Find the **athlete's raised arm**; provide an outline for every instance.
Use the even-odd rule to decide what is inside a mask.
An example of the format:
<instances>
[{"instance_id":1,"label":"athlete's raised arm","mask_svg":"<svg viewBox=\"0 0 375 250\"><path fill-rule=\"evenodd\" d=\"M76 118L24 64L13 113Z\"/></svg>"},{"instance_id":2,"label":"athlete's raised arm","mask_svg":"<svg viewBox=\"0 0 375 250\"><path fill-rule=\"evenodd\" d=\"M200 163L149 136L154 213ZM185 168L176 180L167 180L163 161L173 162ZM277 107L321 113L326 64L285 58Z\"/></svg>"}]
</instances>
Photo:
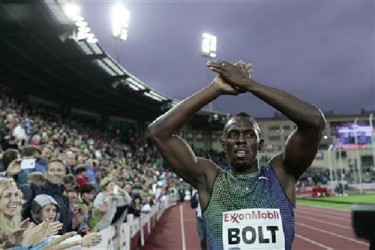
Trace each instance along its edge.
<instances>
[{"instance_id":1,"label":"athlete's raised arm","mask_svg":"<svg viewBox=\"0 0 375 250\"><path fill-rule=\"evenodd\" d=\"M194 187L200 191L205 190L208 185L214 181L218 167L212 162L206 159L196 157L189 145L180 137L175 135L192 116L202 108L221 95L225 94L236 95L240 92L224 82L220 77L216 77L209 85L201 89L192 95L183 100L164 114L159 117L148 126L152 137L160 153L167 162L169 168L175 172Z\"/></svg>"},{"instance_id":2,"label":"athlete's raised arm","mask_svg":"<svg viewBox=\"0 0 375 250\"><path fill-rule=\"evenodd\" d=\"M209 62L207 66L221 75L226 82L236 89L238 88L251 93L259 98L279 111L296 124L297 128L293 131L286 144L285 150L274 157L272 161L272 165L276 171L291 200L293 200L294 188L294 184L307 168L310 166L316 155L321 138L322 132L325 125L325 118L321 111L316 107L282 90L261 84L250 78L236 67L228 62Z\"/></svg>"}]
</instances>

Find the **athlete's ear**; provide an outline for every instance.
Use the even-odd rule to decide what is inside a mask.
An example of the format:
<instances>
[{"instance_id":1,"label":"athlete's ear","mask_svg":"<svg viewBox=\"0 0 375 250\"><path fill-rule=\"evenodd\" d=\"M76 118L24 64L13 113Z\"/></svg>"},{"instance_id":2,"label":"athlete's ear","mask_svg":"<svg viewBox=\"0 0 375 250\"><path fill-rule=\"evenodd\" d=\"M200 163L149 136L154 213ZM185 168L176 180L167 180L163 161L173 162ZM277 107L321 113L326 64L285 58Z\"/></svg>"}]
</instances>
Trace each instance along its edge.
<instances>
[{"instance_id":1,"label":"athlete's ear","mask_svg":"<svg viewBox=\"0 0 375 250\"><path fill-rule=\"evenodd\" d=\"M224 138L221 138L221 142L223 151L225 153L227 153L226 146L226 144Z\"/></svg>"},{"instance_id":2,"label":"athlete's ear","mask_svg":"<svg viewBox=\"0 0 375 250\"><path fill-rule=\"evenodd\" d=\"M258 143L258 151L262 151L264 148L264 140L262 139L260 139Z\"/></svg>"}]
</instances>

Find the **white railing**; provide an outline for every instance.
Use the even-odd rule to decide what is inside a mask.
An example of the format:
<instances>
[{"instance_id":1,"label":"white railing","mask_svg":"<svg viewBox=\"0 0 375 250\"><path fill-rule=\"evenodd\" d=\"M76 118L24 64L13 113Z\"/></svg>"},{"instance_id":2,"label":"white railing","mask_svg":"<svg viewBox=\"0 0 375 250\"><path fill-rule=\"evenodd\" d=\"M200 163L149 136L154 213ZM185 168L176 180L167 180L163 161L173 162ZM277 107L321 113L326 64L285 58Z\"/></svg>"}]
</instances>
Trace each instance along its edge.
<instances>
[{"instance_id":1,"label":"white railing","mask_svg":"<svg viewBox=\"0 0 375 250\"><path fill-rule=\"evenodd\" d=\"M99 233L102 237L102 240L100 244L94 247L82 247L81 250L94 249L98 249L117 250L115 249L129 250L136 249L140 246L144 246L145 243L148 237L154 228L157 222L160 218L166 209L175 204L175 198L170 195L168 196L163 196L161 200L154 205L149 213L145 214L141 214L141 216L137 218L134 218L133 215L128 215L127 222L117 225L109 227L100 231Z\"/></svg>"}]
</instances>

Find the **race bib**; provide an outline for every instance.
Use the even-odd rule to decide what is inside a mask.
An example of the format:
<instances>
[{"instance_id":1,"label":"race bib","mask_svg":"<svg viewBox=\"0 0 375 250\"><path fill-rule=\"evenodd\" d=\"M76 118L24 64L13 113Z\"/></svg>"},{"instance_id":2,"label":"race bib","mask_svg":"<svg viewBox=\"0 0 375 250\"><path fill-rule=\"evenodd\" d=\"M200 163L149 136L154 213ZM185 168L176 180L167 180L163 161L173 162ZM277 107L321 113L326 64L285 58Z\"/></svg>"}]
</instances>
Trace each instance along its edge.
<instances>
[{"instance_id":1,"label":"race bib","mask_svg":"<svg viewBox=\"0 0 375 250\"><path fill-rule=\"evenodd\" d=\"M223 213L223 223L222 221L223 229L223 242L224 250L235 250L258 249L285 249L285 240L283 231L281 214L279 209L243 209L241 210L231 211Z\"/></svg>"}]
</instances>

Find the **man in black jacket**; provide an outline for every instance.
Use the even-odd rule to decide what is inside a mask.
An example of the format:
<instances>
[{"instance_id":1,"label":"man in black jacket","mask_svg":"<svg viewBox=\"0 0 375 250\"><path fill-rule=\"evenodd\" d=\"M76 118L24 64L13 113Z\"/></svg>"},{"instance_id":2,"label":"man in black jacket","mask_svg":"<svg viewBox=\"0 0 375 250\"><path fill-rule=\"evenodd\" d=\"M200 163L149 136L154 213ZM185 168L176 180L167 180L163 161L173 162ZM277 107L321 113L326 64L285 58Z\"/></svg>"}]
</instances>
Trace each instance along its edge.
<instances>
[{"instance_id":1,"label":"man in black jacket","mask_svg":"<svg viewBox=\"0 0 375 250\"><path fill-rule=\"evenodd\" d=\"M42 194L46 194L52 196L57 202L60 208L60 216L59 221L63 223L63 227L59 234L63 234L72 230L73 215L71 211L68 199L63 195L64 189L63 183L63 179L66 174L66 167L62 161L58 159L53 159L48 162L46 173L47 175L47 182L41 185L33 184L28 185L28 184L19 185L18 188L22 191L25 202L23 209L22 216L24 218L30 218L30 205L32 201L37 195Z\"/></svg>"}]
</instances>

